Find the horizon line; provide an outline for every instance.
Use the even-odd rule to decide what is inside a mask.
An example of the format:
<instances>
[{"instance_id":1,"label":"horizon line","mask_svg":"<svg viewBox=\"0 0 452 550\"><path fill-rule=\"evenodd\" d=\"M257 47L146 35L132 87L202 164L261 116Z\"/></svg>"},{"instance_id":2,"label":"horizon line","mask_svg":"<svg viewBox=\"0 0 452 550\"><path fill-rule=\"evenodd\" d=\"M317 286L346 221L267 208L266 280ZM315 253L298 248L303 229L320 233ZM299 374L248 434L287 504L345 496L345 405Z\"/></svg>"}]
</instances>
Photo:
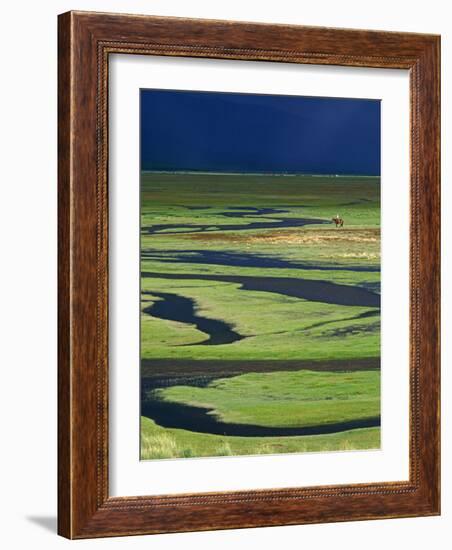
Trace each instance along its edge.
<instances>
[{"instance_id":1,"label":"horizon line","mask_svg":"<svg viewBox=\"0 0 452 550\"><path fill-rule=\"evenodd\" d=\"M201 174L206 175L210 174L215 175L237 175L270 176L300 176L323 177L344 177L351 178L349 177L364 178L381 178L381 175L355 174L315 173L303 172L239 172L235 171L231 172L227 171L217 171L195 170L151 170L141 169L140 172L162 174Z\"/></svg>"}]
</instances>

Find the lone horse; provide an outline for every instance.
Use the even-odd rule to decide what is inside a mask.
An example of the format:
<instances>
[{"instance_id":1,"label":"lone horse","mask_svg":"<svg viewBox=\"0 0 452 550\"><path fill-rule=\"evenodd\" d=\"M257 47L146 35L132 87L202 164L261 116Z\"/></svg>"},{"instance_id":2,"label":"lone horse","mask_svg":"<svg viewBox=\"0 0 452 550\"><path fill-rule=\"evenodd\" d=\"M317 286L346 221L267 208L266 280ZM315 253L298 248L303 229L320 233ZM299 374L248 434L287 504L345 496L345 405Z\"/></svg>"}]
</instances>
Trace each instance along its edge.
<instances>
[{"instance_id":1,"label":"lone horse","mask_svg":"<svg viewBox=\"0 0 452 550\"><path fill-rule=\"evenodd\" d=\"M336 227L343 227L344 223L344 220L340 217L337 215L336 217L332 218L332 220L331 221L335 223Z\"/></svg>"}]
</instances>

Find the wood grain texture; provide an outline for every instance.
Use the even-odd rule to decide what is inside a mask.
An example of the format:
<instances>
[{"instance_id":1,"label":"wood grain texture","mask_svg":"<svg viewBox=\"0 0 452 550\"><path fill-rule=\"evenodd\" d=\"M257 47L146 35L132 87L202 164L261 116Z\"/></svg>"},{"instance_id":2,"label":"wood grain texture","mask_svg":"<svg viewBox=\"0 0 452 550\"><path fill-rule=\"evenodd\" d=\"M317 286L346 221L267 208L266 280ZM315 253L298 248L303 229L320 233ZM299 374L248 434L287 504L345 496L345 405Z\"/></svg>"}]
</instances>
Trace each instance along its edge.
<instances>
[{"instance_id":1,"label":"wood grain texture","mask_svg":"<svg viewBox=\"0 0 452 550\"><path fill-rule=\"evenodd\" d=\"M70 115L71 111L70 55L70 32L59 32L58 39L58 118L59 122L58 129L58 524L59 532L71 533L70 514L64 512L71 509L71 456L70 449L71 427L70 392L71 353L70 336L70 303L71 299L70 286L70 225L71 221L70 206L70 192L69 187L71 179L70 159L71 155L70 139L71 131ZM68 24L70 17L69 13L60 17L60 29Z\"/></svg>"},{"instance_id":2,"label":"wood grain texture","mask_svg":"<svg viewBox=\"0 0 452 550\"><path fill-rule=\"evenodd\" d=\"M69 538L75 538L264 526L439 514L439 244L439 176L439 37L430 35L352 30L80 12L70 12L59 16L59 327L59 477L58 533ZM410 69L411 100L410 354L410 480L406 482L183 495L167 495L151 497L108 497L108 186L108 57L113 53L180 56Z\"/></svg>"}]
</instances>

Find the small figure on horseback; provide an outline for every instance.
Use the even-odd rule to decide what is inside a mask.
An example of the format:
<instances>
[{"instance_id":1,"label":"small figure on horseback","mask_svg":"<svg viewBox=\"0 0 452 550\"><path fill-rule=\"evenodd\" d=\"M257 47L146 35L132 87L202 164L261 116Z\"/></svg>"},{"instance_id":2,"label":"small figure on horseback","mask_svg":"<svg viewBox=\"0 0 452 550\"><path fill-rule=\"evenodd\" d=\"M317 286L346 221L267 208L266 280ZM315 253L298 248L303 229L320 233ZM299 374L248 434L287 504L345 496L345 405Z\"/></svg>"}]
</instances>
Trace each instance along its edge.
<instances>
[{"instance_id":1,"label":"small figure on horseback","mask_svg":"<svg viewBox=\"0 0 452 550\"><path fill-rule=\"evenodd\" d=\"M339 227L343 227L344 223L344 221L337 213L336 217L332 218L332 222L335 223L336 228Z\"/></svg>"}]
</instances>

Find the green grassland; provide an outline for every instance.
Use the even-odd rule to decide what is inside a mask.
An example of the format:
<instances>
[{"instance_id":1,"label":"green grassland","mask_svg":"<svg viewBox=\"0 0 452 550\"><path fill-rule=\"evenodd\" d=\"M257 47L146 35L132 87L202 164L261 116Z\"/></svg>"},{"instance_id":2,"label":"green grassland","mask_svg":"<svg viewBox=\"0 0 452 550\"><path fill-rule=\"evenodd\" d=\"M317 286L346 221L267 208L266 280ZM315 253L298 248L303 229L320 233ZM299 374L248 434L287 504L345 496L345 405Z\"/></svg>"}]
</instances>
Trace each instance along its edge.
<instances>
[{"instance_id":1,"label":"green grassland","mask_svg":"<svg viewBox=\"0 0 452 550\"><path fill-rule=\"evenodd\" d=\"M201 345L206 336L192 324L157 318L141 312L141 357L145 360L239 360L319 361L345 359L356 361L380 357L380 316L377 308L312 301L278 293L242 289L239 283L214 280L214 276L235 276L289 278L320 281L357 287L379 293L380 233L380 178L356 177L272 176L142 173L141 190L141 272L153 274L141 279L142 309L160 300L152 292L177 294L194 300L198 316L226 321L244 339L223 345ZM293 372L281 371L269 373L251 373L214 381L202 388L179 384L158 391L153 395L163 400L209 408L224 421L270 426L303 426L371 417L379 414L379 371L368 371L315 373L307 370ZM166 458L180 456L207 456L375 448L379 446L380 428L357 429L330 435L283 437L248 437L220 436L159 427L149 418L142 418L142 458ZM224 230L225 225L247 226L251 222L269 222L302 218L329 220L338 213L345 220L344 228L336 229L332 223L292 227ZM224 257L269 258L275 262L265 267L253 265L228 265L227 261L209 261L209 254ZM283 213L242 215L245 207L281 209ZM152 234L146 229L157 225L173 225ZM183 280L167 278L179 274L193 276ZM196 275L210 276L213 280L196 279ZM202 232L194 226L206 226Z\"/></svg>"},{"instance_id":2,"label":"green grassland","mask_svg":"<svg viewBox=\"0 0 452 550\"><path fill-rule=\"evenodd\" d=\"M325 435L292 437L230 437L207 434L196 434L192 432L180 429L166 429L162 428L149 418L141 417L141 453L142 459L155 459L184 458L270 454L358 450L374 449L380 446L380 428L357 429L334 434Z\"/></svg>"},{"instance_id":3,"label":"green grassland","mask_svg":"<svg viewBox=\"0 0 452 550\"><path fill-rule=\"evenodd\" d=\"M246 339L230 344L214 346L190 345L200 343L204 337L195 328L181 323L156 319L142 315L142 335L153 335L142 340L142 358L233 359L279 359L283 360L306 359L318 360L323 359L374 357L379 355L379 319L374 317L346 321L370 309L349 305L344 312L344 307L282 296L277 294L239 290L237 285L226 283L213 284L202 281L181 285L179 281L153 279L144 281L143 288L177 292L196 300L200 312L203 316L223 319L231 323Z\"/></svg>"},{"instance_id":4,"label":"green grassland","mask_svg":"<svg viewBox=\"0 0 452 550\"><path fill-rule=\"evenodd\" d=\"M216 416L224 422L245 423L266 426L303 426L320 425L368 417L378 416L380 411L379 400L379 373L375 371L365 371L349 373L331 373L302 370L297 372L250 373L231 378L215 380L205 388L189 386L176 386L157 391L164 400L202 407L212 407Z\"/></svg>"}]
</instances>

